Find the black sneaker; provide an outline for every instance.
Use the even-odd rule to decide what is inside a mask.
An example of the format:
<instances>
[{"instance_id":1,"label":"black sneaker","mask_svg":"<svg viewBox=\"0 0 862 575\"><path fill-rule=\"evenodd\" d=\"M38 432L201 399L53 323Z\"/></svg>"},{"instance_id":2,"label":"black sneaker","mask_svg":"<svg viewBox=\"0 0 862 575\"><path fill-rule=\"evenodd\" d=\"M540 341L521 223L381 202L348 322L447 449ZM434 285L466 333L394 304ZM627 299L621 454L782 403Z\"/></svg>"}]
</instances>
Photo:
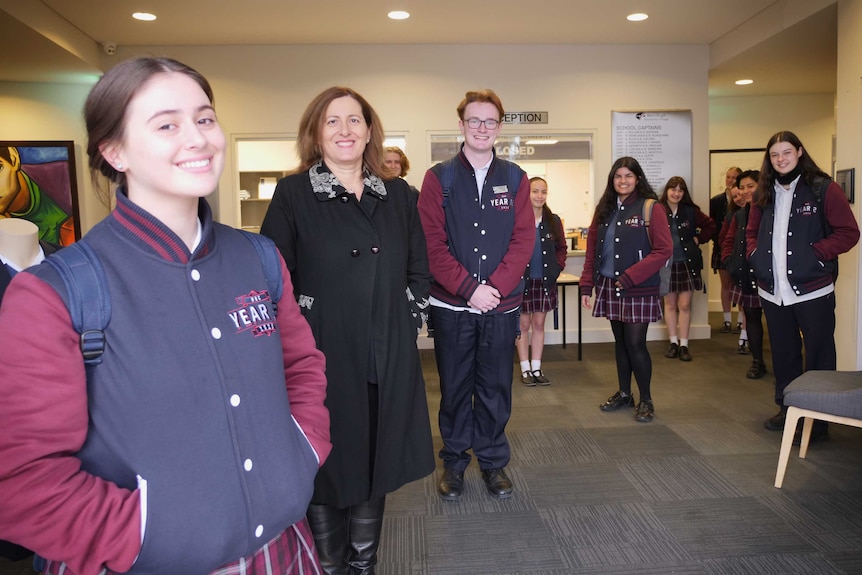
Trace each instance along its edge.
<instances>
[{"instance_id":1,"label":"black sneaker","mask_svg":"<svg viewBox=\"0 0 862 575\"><path fill-rule=\"evenodd\" d=\"M722 333L731 333L732 331L732 327L730 322L726 321L725 321L720 329L721 334Z\"/></svg>"},{"instance_id":2,"label":"black sneaker","mask_svg":"<svg viewBox=\"0 0 862 575\"><path fill-rule=\"evenodd\" d=\"M635 412L635 420L639 422L651 422L654 416L654 409L652 401L648 399L640 401Z\"/></svg>"},{"instance_id":3,"label":"black sneaker","mask_svg":"<svg viewBox=\"0 0 862 575\"><path fill-rule=\"evenodd\" d=\"M670 344L665 354L665 358L677 358L679 355L679 345L676 343L670 343Z\"/></svg>"},{"instance_id":4,"label":"black sneaker","mask_svg":"<svg viewBox=\"0 0 862 575\"><path fill-rule=\"evenodd\" d=\"M623 407L634 407L634 401L633 396L624 394L618 391L600 405L600 409L604 411L614 411Z\"/></svg>"}]
</instances>

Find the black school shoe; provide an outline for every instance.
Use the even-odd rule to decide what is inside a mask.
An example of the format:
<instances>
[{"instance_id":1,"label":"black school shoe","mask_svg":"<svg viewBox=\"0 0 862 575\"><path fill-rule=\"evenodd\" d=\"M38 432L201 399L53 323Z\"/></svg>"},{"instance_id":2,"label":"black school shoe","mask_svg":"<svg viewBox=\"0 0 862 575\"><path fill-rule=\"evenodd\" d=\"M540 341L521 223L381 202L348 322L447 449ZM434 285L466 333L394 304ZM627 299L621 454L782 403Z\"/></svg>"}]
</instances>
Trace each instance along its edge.
<instances>
[{"instance_id":1,"label":"black school shoe","mask_svg":"<svg viewBox=\"0 0 862 575\"><path fill-rule=\"evenodd\" d=\"M664 357L672 359L679 357L679 345L676 343L670 343Z\"/></svg>"},{"instance_id":2,"label":"black school shoe","mask_svg":"<svg viewBox=\"0 0 862 575\"><path fill-rule=\"evenodd\" d=\"M692 361L692 357L689 351L687 346L680 346L679 357L680 361L688 362Z\"/></svg>"},{"instance_id":3,"label":"black school shoe","mask_svg":"<svg viewBox=\"0 0 862 575\"><path fill-rule=\"evenodd\" d=\"M750 379L759 379L763 377L767 372L765 364L762 360L753 360L752 365L747 372L746 377Z\"/></svg>"},{"instance_id":4,"label":"black school shoe","mask_svg":"<svg viewBox=\"0 0 862 575\"><path fill-rule=\"evenodd\" d=\"M654 416L654 408L651 399L641 400L638 405L635 414L635 420L639 422L651 422Z\"/></svg>"},{"instance_id":5,"label":"black school shoe","mask_svg":"<svg viewBox=\"0 0 862 575\"><path fill-rule=\"evenodd\" d=\"M624 407L634 407L634 400L632 395L624 395L622 392L618 391L599 406L602 411L614 411Z\"/></svg>"},{"instance_id":6,"label":"black school shoe","mask_svg":"<svg viewBox=\"0 0 862 575\"><path fill-rule=\"evenodd\" d=\"M512 497L513 484L506 474L504 468L493 468L482 470L481 474L489 494L496 499L506 499Z\"/></svg>"}]
</instances>

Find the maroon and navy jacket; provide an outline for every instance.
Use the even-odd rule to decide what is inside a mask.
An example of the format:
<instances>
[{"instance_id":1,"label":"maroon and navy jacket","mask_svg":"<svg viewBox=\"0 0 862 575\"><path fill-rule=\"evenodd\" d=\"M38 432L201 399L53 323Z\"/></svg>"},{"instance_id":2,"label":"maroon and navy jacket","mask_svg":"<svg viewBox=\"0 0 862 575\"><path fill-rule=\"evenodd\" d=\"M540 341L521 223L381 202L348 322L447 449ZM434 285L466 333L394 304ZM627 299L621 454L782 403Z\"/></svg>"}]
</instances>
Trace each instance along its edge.
<instances>
[{"instance_id":1,"label":"maroon and navy jacket","mask_svg":"<svg viewBox=\"0 0 862 575\"><path fill-rule=\"evenodd\" d=\"M65 290L53 267L45 263L15 275L0 309L0 333L16 335L4 339L4 356L0 366L0 424L0 537L22 543L42 556L67 563L67 573L127 572L144 574L205 573L256 552L304 517L317 469L329 454L329 416L324 404L326 385L323 358L293 298L282 297L275 315L259 256L250 242L234 229L213 222L206 201L200 200L201 242L192 254L168 227L118 192L118 207L83 238L98 254L107 276L112 305L111 323L105 328L106 351L88 379L65 302ZM293 292L289 276L282 261L285 295Z\"/></svg>"},{"instance_id":2,"label":"maroon and navy jacket","mask_svg":"<svg viewBox=\"0 0 862 575\"><path fill-rule=\"evenodd\" d=\"M711 217L703 213L697 206L688 204L679 204L676 215L673 219L670 207L666 206L666 212L670 226L676 226L676 233L680 239L688 272L691 278L700 278L703 267L703 257L700 246L707 242L715 235L716 223Z\"/></svg>"},{"instance_id":3,"label":"maroon and navy jacket","mask_svg":"<svg viewBox=\"0 0 862 575\"><path fill-rule=\"evenodd\" d=\"M444 210L441 181L442 163L427 170L418 203L418 209L426 238L430 270L434 279L430 291L430 295L453 306L465 307L480 283L494 286L501 294L500 305L490 313L504 313L520 307L523 294L523 275L532 253L535 240L535 224L530 199L529 182L522 169L518 190L509 189L509 163L494 156L485 180L481 201L479 201L474 169L462 151L456 156L454 181Z\"/></svg>"},{"instance_id":4,"label":"maroon and navy jacket","mask_svg":"<svg viewBox=\"0 0 862 575\"><path fill-rule=\"evenodd\" d=\"M665 207L656 201L653 205L649 226L643 219L644 198L633 193L625 198L617 209L616 225L613 234L615 244L614 255L614 279L620 283L623 297L658 296L660 288L659 270L667 263L673 252L673 247ZM610 221L614 220L614 212L610 212L604 222L598 222L595 214L589 229L586 255L580 285L581 295L591 296L602 266L603 248Z\"/></svg>"},{"instance_id":5,"label":"maroon and navy jacket","mask_svg":"<svg viewBox=\"0 0 862 575\"><path fill-rule=\"evenodd\" d=\"M775 256L772 251L772 244L774 220L774 202L762 207L752 204L746 229L746 246L748 257L757 277L758 287L771 294L775 293L773 266L775 257L787 257L788 282L798 295L803 295L827 286L834 281L834 273L838 255L847 252L858 242L860 235L858 226L849 203L840 186L833 182L829 184L820 202L804 177L800 177L793 194L787 239L787 254ZM823 225L824 218L831 230L828 234Z\"/></svg>"}]
</instances>

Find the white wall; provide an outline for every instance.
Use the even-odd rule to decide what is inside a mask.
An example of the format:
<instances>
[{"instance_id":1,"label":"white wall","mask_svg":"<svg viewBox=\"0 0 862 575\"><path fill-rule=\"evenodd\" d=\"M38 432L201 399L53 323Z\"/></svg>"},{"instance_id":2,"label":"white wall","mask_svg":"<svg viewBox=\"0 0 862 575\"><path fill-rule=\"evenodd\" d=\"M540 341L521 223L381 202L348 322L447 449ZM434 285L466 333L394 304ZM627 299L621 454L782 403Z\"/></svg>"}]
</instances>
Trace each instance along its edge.
<instances>
[{"instance_id":1,"label":"white wall","mask_svg":"<svg viewBox=\"0 0 862 575\"><path fill-rule=\"evenodd\" d=\"M86 134L82 116L83 104L90 89L89 85L18 83L0 82L0 138L7 140L58 140L75 142L74 150L80 215L82 231L86 231L107 214L107 208L100 205L93 195L88 171L85 146Z\"/></svg>"},{"instance_id":2,"label":"white wall","mask_svg":"<svg viewBox=\"0 0 862 575\"><path fill-rule=\"evenodd\" d=\"M862 0L839 0L838 11L838 58L836 103L837 115L837 138L836 153L838 169L856 168L854 213L859 223L862 197ZM837 326L838 368L842 370L862 370L862 322L860 316L862 301L859 287L862 252L858 246L841 257L840 277L836 287Z\"/></svg>"}]
</instances>

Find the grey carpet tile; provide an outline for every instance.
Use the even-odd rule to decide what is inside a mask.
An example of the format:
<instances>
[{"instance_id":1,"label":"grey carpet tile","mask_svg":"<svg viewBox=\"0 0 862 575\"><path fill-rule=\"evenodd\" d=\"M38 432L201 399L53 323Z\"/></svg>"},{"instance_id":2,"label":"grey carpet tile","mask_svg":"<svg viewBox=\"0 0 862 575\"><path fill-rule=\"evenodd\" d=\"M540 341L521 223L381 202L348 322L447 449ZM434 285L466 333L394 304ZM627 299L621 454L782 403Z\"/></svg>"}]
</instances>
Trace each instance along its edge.
<instances>
[{"instance_id":1,"label":"grey carpet tile","mask_svg":"<svg viewBox=\"0 0 862 575\"><path fill-rule=\"evenodd\" d=\"M759 499L779 516L789 525L803 532L823 532L830 531L838 533L862 530L862 493L847 493L834 491L822 492L792 492L781 489ZM862 550L862 541L856 540L860 544L856 547ZM840 546L837 550L850 550Z\"/></svg>"},{"instance_id":2,"label":"grey carpet tile","mask_svg":"<svg viewBox=\"0 0 862 575\"><path fill-rule=\"evenodd\" d=\"M652 504L653 512L683 546L692 557L700 559L716 559L778 553L783 554L804 554L818 551L803 538L774 511L757 498L734 498L659 502Z\"/></svg>"},{"instance_id":3,"label":"grey carpet tile","mask_svg":"<svg viewBox=\"0 0 862 575\"><path fill-rule=\"evenodd\" d=\"M426 517L422 516L404 516L387 513L384 518L383 528L381 534L379 559L380 563L390 563L394 565L405 565L420 566L425 564L427 554L425 525Z\"/></svg>"},{"instance_id":4,"label":"grey carpet tile","mask_svg":"<svg viewBox=\"0 0 862 575\"><path fill-rule=\"evenodd\" d=\"M695 449L700 455L708 455L761 453L777 459L777 446L772 437L767 437L765 431L754 433L749 426L729 421L718 421L708 420L696 423L685 423L667 424L669 428Z\"/></svg>"},{"instance_id":5,"label":"grey carpet tile","mask_svg":"<svg viewBox=\"0 0 862 575\"><path fill-rule=\"evenodd\" d=\"M492 516L472 515L437 517L428 517L426 523L428 572L435 574L451 573L461 575L497 575L501 573L533 572L539 570L552 570L565 568L550 534L537 511L496 513Z\"/></svg>"},{"instance_id":6,"label":"grey carpet tile","mask_svg":"<svg viewBox=\"0 0 862 575\"><path fill-rule=\"evenodd\" d=\"M830 560L840 569L842 573L851 574L862 574L862 544L858 549L854 551L845 553L835 553L830 556Z\"/></svg>"},{"instance_id":7,"label":"grey carpet tile","mask_svg":"<svg viewBox=\"0 0 862 575\"><path fill-rule=\"evenodd\" d=\"M519 404L513 408L509 422L508 429L537 429L564 428L577 425L579 422L573 421L573 416L569 408L563 405L526 406Z\"/></svg>"},{"instance_id":8,"label":"grey carpet tile","mask_svg":"<svg viewBox=\"0 0 862 575\"><path fill-rule=\"evenodd\" d=\"M611 502L622 504L642 502L643 498L621 472L614 462L593 462L554 466L532 466L521 469L520 473L525 483L531 486L530 493L533 502L537 508L552 508L562 506L595 505Z\"/></svg>"},{"instance_id":9,"label":"grey carpet tile","mask_svg":"<svg viewBox=\"0 0 862 575\"><path fill-rule=\"evenodd\" d=\"M596 569L600 572L616 572L614 568L627 568L639 573L643 566L647 565L664 573L676 573L676 565L686 565L695 568L697 562L692 559L679 559L680 555L686 555L684 548L672 540L649 540L642 539L620 544L610 544L596 543L583 547L577 546L566 540L560 541L561 554L573 573L580 573L586 570Z\"/></svg>"},{"instance_id":10,"label":"grey carpet tile","mask_svg":"<svg viewBox=\"0 0 862 575\"><path fill-rule=\"evenodd\" d=\"M733 484L721 475L701 457L638 457L639 453L617 464L628 480L646 501L669 501L702 500L745 496Z\"/></svg>"},{"instance_id":11,"label":"grey carpet tile","mask_svg":"<svg viewBox=\"0 0 862 575\"><path fill-rule=\"evenodd\" d=\"M776 493L774 482L778 458L777 452L773 454L732 454L709 456L704 456L705 461L746 496L772 495ZM788 485L787 478L785 480L785 489Z\"/></svg>"},{"instance_id":12,"label":"grey carpet tile","mask_svg":"<svg viewBox=\"0 0 862 575\"><path fill-rule=\"evenodd\" d=\"M836 564L819 554L791 554L784 555L770 554L756 556L736 557L710 560L706 560L702 563L710 575L839 575L853 572L846 571Z\"/></svg>"},{"instance_id":13,"label":"grey carpet tile","mask_svg":"<svg viewBox=\"0 0 862 575\"><path fill-rule=\"evenodd\" d=\"M513 453L517 454L517 461L519 466L532 466L568 464L580 462L599 461L607 461L608 457L596 443L588 433L580 429L555 428L557 429L515 431L507 434Z\"/></svg>"},{"instance_id":14,"label":"grey carpet tile","mask_svg":"<svg viewBox=\"0 0 862 575\"><path fill-rule=\"evenodd\" d=\"M655 420L649 423L640 423L634 422L634 425L614 428L590 429L586 430L593 439L610 458L623 460L632 457L654 457L696 455L695 449L670 428ZM601 414L609 418L622 419L634 421L632 410L619 411Z\"/></svg>"},{"instance_id":15,"label":"grey carpet tile","mask_svg":"<svg viewBox=\"0 0 862 575\"><path fill-rule=\"evenodd\" d=\"M386 495L385 513L384 517L395 516L425 516L428 512L428 496L436 494L436 474L432 473L431 475L403 486L396 491Z\"/></svg>"}]
</instances>

